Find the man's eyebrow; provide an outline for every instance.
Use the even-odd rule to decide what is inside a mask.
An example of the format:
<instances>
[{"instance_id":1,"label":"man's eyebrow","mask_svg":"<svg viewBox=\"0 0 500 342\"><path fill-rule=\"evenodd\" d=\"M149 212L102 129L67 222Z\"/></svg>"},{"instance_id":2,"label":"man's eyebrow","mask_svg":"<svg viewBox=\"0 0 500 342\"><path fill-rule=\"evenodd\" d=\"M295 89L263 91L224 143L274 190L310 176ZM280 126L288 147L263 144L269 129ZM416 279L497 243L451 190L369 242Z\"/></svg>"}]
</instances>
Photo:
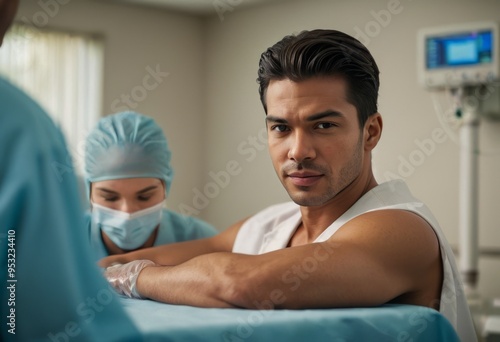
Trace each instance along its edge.
<instances>
[{"instance_id":1,"label":"man's eyebrow","mask_svg":"<svg viewBox=\"0 0 500 342\"><path fill-rule=\"evenodd\" d=\"M266 115L266 122L277 123L283 124L287 124L288 122L287 120L271 115Z\"/></svg>"},{"instance_id":2,"label":"man's eyebrow","mask_svg":"<svg viewBox=\"0 0 500 342\"><path fill-rule=\"evenodd\" d=\"M330 117L339 118L343 118L344 116L345 115L337 111L331 110L325 110L327 111L320 112L307 117L306 121L315 121ZM286 124L289 122L285 119L281 118L271 115L268 114L266 117L266 122L269 122L282 124Z\"/></svg>"},{"instance_id":3,"label":"man's eyebrow","mask_svg":"<svg viewBox=\"0 0 500 342\"><path fill-rule=\"evenodd\" d=\"M314 114L310 116L305 120L310 121L315 121L320 120L326 118L334 117L335 118L342 118L345 116L341 113L333 110L326 110L326 111Z\"/></svg>"}]
</instances>

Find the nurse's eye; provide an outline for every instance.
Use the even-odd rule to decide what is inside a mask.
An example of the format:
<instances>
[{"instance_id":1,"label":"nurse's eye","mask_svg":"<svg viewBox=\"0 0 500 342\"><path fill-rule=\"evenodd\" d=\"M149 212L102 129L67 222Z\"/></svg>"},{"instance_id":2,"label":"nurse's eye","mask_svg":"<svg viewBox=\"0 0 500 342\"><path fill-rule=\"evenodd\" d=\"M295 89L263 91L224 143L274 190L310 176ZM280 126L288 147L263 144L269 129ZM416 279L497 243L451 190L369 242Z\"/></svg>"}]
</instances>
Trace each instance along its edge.
<instances>
[{"instance_id":1,"label":"nurse's eye","mask_svg":"<svg viewBox=\"0 0 500 342\"><path fill-rule=\"evenodd\" d=\"M141 201L147 201L152 197L150 196L138 196L138 200Z\"/></svg>"},{"instance_id":2,"label":"nurse's eye","mask_svg":"<svg viewBox=\"0 0 500 342\"><path fill-rule=\"evenodd\" d=\"M109 202L114 202L118 200L118 197L103 197L104 201Z\"/></svg>"},{"instance_id":3,"label":"nurse's eye","mask_svg":"<svg viewBox=\"0 0 500 342\"><path fill-rule=\"evenodd\" d=\"M288 126L283 124L279 124L271 126L271 131L282 132L284 132L288 130Z\"/></svg>"}]
</instances>

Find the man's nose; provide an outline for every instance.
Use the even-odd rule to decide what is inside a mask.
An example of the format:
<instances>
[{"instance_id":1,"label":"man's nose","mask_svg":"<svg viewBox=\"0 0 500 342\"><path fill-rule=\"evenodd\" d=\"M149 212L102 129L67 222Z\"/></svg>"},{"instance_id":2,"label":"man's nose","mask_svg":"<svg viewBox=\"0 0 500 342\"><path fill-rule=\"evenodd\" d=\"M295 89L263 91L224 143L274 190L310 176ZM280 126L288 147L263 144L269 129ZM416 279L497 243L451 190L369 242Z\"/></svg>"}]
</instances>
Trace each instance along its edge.
<instances>
[{"instance_id":1,"label":"man's nose","mask_svg":"<svg viewBox=\"0 0 500 342\"><path fill-rule=\"evenodd\" d=\"M289 159L293 160L297 163L301 163L305 160L309 159L313 159L316 157L316 153L314 145L311 137L307 133L300 131L296 131L290 137L290 145L289 149L288 154Z\"/></svg>"}]
</instances>

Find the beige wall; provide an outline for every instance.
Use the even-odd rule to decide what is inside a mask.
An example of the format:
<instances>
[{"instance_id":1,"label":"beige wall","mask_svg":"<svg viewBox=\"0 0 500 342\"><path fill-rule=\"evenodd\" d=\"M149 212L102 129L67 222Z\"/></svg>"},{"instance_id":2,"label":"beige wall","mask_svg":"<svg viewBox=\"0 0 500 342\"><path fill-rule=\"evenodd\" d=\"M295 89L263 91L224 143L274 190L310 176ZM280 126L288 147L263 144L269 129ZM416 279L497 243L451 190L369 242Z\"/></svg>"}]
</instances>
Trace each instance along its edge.
<instances>
[{"instance_id":1,"label":"beige wall","mask_svg":"<svg viewBox=\"0 0 500 342\"><path fill-rule=\"evenodd\" d=\"M387 172L403 176L415 194L429 205L436 215L451 243L456 245L458 241L458 165L459 148L456 142L457 131L441 124L434 107L435 102L441 103L445 110L450 108L442 94L434 97L417 84L416 69L416 31L423 27L481 20L499 20L500 2L493 0L435 0L295 1L249 9L235 7L233 11L224 13L222 22L215 12L208 20L165 11L78 0L73 0L50 19L49 26L103 34L106 41L103 114L111 112L112 102L141 84L147 66L155 67L159 63L161 70L171 73L136 109L156 118L164 128L173 151L173 164L177 172L168 205L173 209L195 214L223 229L232 223L259 210L269 204L288 200L272 168L265 145L264 116L257 94L256 73L260 53L287 34L315 28L335 28L356 36L360 30L372 34L361 39L373 53L381 70L381 85L379 109L384 119L384 131L382 140L374 153L374 169L379 182L386 180ZM480 245L487 247L500 247L500 212L497 198L500 188L500 124L485 122L481 128L480 187ZM480 264L480 289L485 296L500 296L500 282L498 278L500 259L482 258ZM434 131L435 149L409 171L401 166L418 152L419 144L433 138ZM31 17L41 9L35 2L23 1L18 17ZM392 9L391 18L377 19L377 14Z\"/></svg>"}]
</instances>

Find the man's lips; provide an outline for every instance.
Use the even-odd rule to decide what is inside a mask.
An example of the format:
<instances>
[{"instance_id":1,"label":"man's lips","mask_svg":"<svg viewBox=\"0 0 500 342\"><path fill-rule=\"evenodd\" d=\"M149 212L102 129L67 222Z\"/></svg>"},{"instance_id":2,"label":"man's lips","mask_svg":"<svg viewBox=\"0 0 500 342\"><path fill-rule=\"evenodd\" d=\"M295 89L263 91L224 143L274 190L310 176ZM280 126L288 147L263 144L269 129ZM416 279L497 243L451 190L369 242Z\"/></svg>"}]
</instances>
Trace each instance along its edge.
<instances>
[{"instance_id":1,"label":"man's lips","mask_svg":"<svg viewBox=\"0 0 500 342\"><path fill-rule=\"evenodd\" d=\"M287 174L287 178L288 176L293 184L297 186L310 186L316 184L323 175L315 172L301 171L296 171L298 172L294 172Z\"/></svg>"}]
</instances>

